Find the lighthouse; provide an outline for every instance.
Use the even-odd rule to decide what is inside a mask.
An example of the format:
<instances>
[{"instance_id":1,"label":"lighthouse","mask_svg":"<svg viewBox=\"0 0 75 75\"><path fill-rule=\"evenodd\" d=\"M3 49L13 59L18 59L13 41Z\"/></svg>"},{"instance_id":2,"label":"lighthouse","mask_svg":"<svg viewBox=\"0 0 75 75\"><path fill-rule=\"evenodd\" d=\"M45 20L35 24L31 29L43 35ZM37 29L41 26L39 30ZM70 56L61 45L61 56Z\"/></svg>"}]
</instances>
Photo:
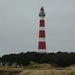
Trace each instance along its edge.
<instances>
[{"instance_id":1,"label":"lighthouse","mask_svg":"<svg viewBox=\"0 0 75 75\"><path fill-rule=\"evenodd\" d=\"M40 19L39 23L40 21L39 26L39 37L38 48L38 52L42 53L46 52L46 41L45 28L45 22L44 17L46 16L44 10L44 9L45 8L41 7L39 15Z\"/></svg>"}]
</instances>

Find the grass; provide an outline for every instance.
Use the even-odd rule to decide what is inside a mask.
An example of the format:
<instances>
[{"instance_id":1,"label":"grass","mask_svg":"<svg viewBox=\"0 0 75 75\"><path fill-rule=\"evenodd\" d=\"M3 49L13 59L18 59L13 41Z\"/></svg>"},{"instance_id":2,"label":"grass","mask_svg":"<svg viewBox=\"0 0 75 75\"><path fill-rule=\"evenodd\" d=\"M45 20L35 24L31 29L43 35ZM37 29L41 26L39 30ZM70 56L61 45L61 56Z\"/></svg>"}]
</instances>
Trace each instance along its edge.
<instances>
[{"instance_id":1,"label":"grass","mask_svg":"<svg viewBox=\"0 0 75 75\"><path fill-rule=\"evenodd\" d=\"M75 75L75 71L68 71L66 70L62 71L64 70L58 71L60 70L26 70L22 72L21 71L20 75Z\"/></svg>"},{"instance_id":2,"label":"grass","mask_svg":"<svg viewBox=\"0 0 75 75\"><path fill-rule=\"evenodd\" d=\"M0 69L0 75L75 75L75 70L59 70L55 69L57 70L54 69L50 70L52 69L48 70L39 70L41 69L37 70L20 70L18 67L16 71L16 69L11 69L11 68L7 70L3 69Z\"/></svg>"},{"instance_id":3,"label":"grass","mask_svg":"<svg viewBox=\"0 0 75 75\"><path fill-rule=\"evenodd\" d=\"M29 66L28 64L28 66L24 68L20 68L8 67L3 67L5 66L0 67L0 75L75 75L75 66L65 67L67 68L60 68L62 67L55 68L49 64L40 64L32 62L31 62Z\"/></svg>"}]
</instances>

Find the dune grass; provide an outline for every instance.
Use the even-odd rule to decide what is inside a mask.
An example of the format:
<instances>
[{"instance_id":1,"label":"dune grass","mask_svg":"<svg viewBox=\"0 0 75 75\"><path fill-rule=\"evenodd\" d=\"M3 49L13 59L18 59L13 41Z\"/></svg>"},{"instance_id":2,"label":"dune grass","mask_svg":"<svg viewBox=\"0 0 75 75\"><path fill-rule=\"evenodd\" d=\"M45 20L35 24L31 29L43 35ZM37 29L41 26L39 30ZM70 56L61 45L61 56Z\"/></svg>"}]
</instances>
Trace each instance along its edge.
<instances>
[{"instance_id":1,"label":"dune grass","mask_svg":"<svg viewBox=\"0 0 75 75\"><path fill-rule=\"evenodd\" d=\"M75 75L75 66L65 67L67 68L56 67L56 68L52 66L49 64L42 64L34 63L32 62L31 64L25 67L20 68L10 67L3 67L5 66L1 67L0 68L0 75Z\"/></svg>"},{"instance_id":2,"label":"dune grass","mask_svg":"<svg viewBox=\"0 0 75 75\"><path fill-rule=\"evenodd\" d=\"M39 69L31 70L32 69L28 70L24 69L22 70L18 68L16 69L9 68L11 69L0 69L0 75L75 75L75 69L69 70L71 69L65 70L67 69L53 69L45 70L47 69L43 70L39 70L41 69L37 70Z\"/></svg>"},{"instance_id":3,"label":"dune grass","mask_svg":"<svg viewBox=\"0 0 75 75\"><path fill-rule=\"evenodd\" d=\"M65 71L61 70L62 71L54 70L26 70L22 72L21 71L20 75L75 75L75 71L69 71L63 70Z\"/></svg>"}]
</instances>

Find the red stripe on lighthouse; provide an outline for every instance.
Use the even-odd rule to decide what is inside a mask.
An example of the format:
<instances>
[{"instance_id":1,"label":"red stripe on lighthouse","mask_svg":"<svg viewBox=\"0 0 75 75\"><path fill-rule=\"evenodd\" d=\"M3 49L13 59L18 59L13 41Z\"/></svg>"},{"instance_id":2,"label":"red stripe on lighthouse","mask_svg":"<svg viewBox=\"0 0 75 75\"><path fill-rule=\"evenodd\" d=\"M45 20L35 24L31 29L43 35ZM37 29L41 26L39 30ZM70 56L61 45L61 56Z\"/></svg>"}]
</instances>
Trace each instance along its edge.
<instances>
[{"instance_id":1,"label":"red stripe on lighthouse","mask_svg":"<svg viewBox=\"0 0 75 75\"><path fill-rule=\"evenodd\" d=\"M40 27L44 27L45 25L44 20L40 20Z\"/></svg>"},{"instance_id":2,"label":"red stripe on lighthouse","mask_svg":"<svg viewBox=\"0 0 75 75\"><path fill-rule=\"evenodd\" d=\"M45 30L40 30L39 33L39 38L45 38Z\"/></svg>"},{"instance_id":3,"label":"red stripe on lighthouse","mask_svg":"<svg viewBox=\"0 0 75 75\"><path fill-rule=\"evenodd\" d=\"M46 42L39 42L39 48L37 49L46 49Z\"/></svg>"}]
</instances>

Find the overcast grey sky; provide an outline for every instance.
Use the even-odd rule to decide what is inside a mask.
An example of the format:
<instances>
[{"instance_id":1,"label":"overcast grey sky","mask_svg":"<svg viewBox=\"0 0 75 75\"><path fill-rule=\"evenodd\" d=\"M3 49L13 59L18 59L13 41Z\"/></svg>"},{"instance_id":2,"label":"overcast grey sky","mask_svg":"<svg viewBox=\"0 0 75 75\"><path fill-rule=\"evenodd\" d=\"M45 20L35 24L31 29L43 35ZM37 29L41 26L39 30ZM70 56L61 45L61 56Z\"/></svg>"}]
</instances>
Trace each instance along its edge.
<instances>
[{"instance_id":1,"label":"overcast grey sky","mask_svg":"<svg viewBox=\"0 0 75 75\"><path fill-rule=\"evenodd\" d=\"M46 36L47 50L45 51L50 52L65 51L70 52L75 51L75 0L0 0L0 56L5 55L3 54L16 53L31 51L38 51L38 43L39 23L40 17L39 19L38 13L39 15L39 10L41 6L44 6L46 14L45 21Z\"/></svg>"}]
</instances>

